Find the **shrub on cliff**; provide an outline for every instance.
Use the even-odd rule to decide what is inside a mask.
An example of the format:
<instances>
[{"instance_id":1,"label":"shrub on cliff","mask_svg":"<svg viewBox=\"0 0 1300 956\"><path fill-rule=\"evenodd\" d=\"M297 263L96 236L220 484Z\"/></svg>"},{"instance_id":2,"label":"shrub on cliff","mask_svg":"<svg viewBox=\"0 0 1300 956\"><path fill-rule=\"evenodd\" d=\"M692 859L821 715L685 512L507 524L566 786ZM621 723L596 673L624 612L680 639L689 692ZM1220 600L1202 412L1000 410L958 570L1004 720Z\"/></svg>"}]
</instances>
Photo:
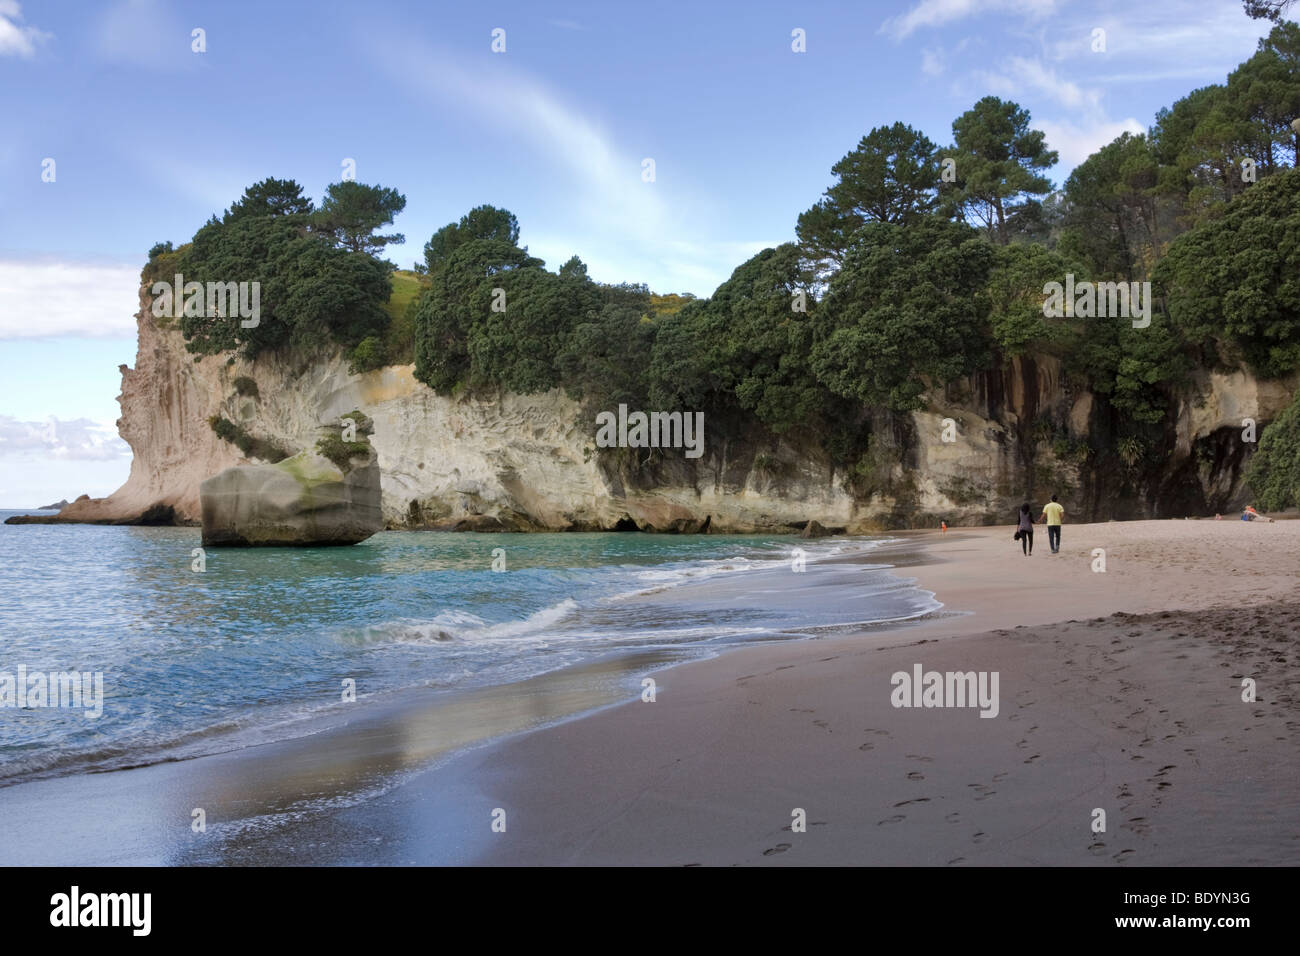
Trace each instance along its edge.
<instances>
[{"instance_id":1,"label":"shrub on cliff","mask_svg":"<svg viewBox=\"0 0 1300 956\"><path fill-rule=\"evenodd\" d=\"M290 457L290 453L273 441L253 436L242 427L218 415L213 415L207 420L216 436L237 446L245 456L257 458L274 463Z\"/></svg>"},{"instance_id":2,"label":"shrub on cliff","mask_svg":"<svg viewBox=\"0 0 1300 956\"><path fill-rule=\"evenodd\" d=\"M257 322L247 329L241 316L187 315L178 319L190 351L199 355L238 351L250 359L262 352L289 346L309 355L340 345L351 348L370 335L383 335L389 321L384 306L391 292L390 265L368 254L340 248L309 232L313 205L295 182L267 179L254 185L218 219L214 215L195 235L191 244L176 253L157 247L145 274L160 273L164 266L182 274L186 283L259 283ZM159 274L158 279L170 281L171 275Z\"/></svg>"},{"instance_id":3,"label":"shrub on cliff","mask_svg":"<svg viewBox=\"0 0 1300 956\"><path fill-rule=\"evenodd\" d=\"M1267 511L1300 506L1300 393L1297 393L1290 406L1281 413L1277 419L1265 427L1260 437L1259 445L1249 464L1246 479L1247 485L1256 496L1254 504L1262 510Z\"/></svg>"},{"instance_id":4,"label":"shrub on cliff","mask_svg":"<svg viewBox=\"0 0 1300 956\"><path fill-rule=\"evenodd\" d=\"M831 279L828 294L815 313L816 341L811 354L812 367L820 381L837 394L900 412L919 408L927 386L942 384L987 364L991 345L988 329L989 302L982 293L994 261L993 247L968 225L928 218L905 226L871 222L857 232L843 268Z\"/></svg>"},{"instance_id":5,"label":"shrub on cliff","mask_svg":"<svg viewBox=\"0 0 1300 956\"><path fill-rule=\"evenodd\" d=\"M1283 375L1300 368L1300 232L1300 170L1290 169L1259 181L1229 203L1221 217L1185 233L1174 242L1152 276L1157 292L1167 296L1167 309L1179 329L1195 344L1225 343L1235 347L1251 366L1264 376Z\"/></svg>"}]
</instances>

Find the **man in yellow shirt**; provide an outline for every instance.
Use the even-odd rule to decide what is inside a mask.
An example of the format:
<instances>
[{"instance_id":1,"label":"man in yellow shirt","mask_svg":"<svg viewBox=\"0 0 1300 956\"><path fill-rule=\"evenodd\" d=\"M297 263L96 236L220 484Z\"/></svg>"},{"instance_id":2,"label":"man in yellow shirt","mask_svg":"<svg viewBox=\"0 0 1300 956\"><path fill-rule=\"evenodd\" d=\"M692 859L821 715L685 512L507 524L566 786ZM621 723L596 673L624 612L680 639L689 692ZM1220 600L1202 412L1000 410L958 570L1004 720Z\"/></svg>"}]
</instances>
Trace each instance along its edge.
<instances>
[{"instance_id":1,"label":"man in yellow shirt","mask_svg":"<svg viewBox=\"0 0 1300 956\"><path fill-rule=\"evenodd\" d=\"M1051 553L1059 553L1061 529L1064 511L1063 506L1058 503L1058 496L1053 494L1050 501L1044 508L1042 513L1048 528L1048 537Z\"/></svg>"}]
</instances>

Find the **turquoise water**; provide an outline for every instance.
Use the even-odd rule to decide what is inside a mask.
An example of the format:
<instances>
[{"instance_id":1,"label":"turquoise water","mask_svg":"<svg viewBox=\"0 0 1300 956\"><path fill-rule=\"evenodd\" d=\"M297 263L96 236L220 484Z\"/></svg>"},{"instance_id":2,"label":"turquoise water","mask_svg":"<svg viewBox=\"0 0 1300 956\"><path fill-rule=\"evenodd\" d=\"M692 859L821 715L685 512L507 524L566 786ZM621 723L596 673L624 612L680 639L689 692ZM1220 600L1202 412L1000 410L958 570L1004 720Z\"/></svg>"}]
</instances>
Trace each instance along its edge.
<instances>
[{"instance_id":1,"label":"turquoise water","mask_svg":"<svg viewBox=\"0 0 1300 956\"><path fill-rule=\"evenodd\" d=\"M311 732L311 717L340 707L344 679L354 680L360 701L414 686L447 689L515 681L618 649L692 646L707 654L719 644L807 635L826 627L913 616L934 609L934 601L879 570L818 560L879 543L863 539L798 542L791 538L620 534L454 534L383 532L354 547L311 549L208 549L204 573L192 571L197 528L0 525L0 673L68 671L104 673L104 708L98 719L72 708L0 708L0 785L37 776L156 762ZM794 547L803 547L816 574L789 574ZM711 598L701 582L729 582L730 596ZM823 587L817 600L782 601L780 593L808 595ZM493 572L494 549L502 549L505 571ZM665 587L683 600L662 600Z\"/></svg>"}]
</instances>

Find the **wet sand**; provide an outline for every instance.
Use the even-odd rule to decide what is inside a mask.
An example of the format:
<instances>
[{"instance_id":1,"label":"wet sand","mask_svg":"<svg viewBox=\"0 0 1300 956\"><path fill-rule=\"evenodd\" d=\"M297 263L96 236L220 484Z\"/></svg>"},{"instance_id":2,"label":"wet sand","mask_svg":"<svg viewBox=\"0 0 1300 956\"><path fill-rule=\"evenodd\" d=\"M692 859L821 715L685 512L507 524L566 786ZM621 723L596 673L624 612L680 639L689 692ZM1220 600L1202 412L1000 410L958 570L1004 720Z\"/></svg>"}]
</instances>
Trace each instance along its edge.
<instances>
[{"instance_id":1,"label":"wet sand","mask_svg":"<svg viewBox=\"0 0 1300 956\"><path fill-rule=\"evenodd\" d=\"M1300 713L1296 702L1300 523L1164 522L1066 526L1061 555L1049 554L1043 534L1029 559L1000 527L918 536L927 546L923 562L903 569L963 616L944 616L895 632L891 647L852 637L744 649L662 674L657 702L626 704L562 726L505 741L447 768L511 814L508 833L495 835L479 862L498 864L1246 865L1300 863ZM920 663L925 670L999 672L1001 712L988 720L970 708L894 708L890 676ZM1256 680L1256 702L1242 701L1244 676ZM1093 572L1094 548L1105 549L1106 572ZM805 832L792 828L796 808L806 812Z\"/></svg>"},{"instance_id":2,"label":"wet sand","mask_svg":"<svg viewBox=\"0 0 1300 956\"><path fill-rule=\"evenodd\" d=\"M760 643L676 666L662 655L620 655L516 685L440 698L404 697L308 737L223 755L133 770L38 781L0 789L0 863L277 864L1064 864L1068 865L1293 864L1300 860L1300 763L1295 745L1300 523L1161 522L1067 526L1061 555L1047 553L1045 534L1027 559L1003 528L911 535L885 552L846 561L889 561L944 602L944 611L904 625L838 632L810 641ZM972 708L895 708L891 674L924 670L998 672L999 714L988 720ZM829 599L794 571L767 582L783 601ZM714 606L762 599L724 579L687 586L708 591ZM207 833L191 832L191 811L206 808ZM649 600L684 601L701 597L673 588ZM637 695L642 677L656 680L653 703ZM1256 702L1241 700L1243 676L1256 680ZM1105 548L1106 572L1094 572L1094 548ZM1105 832L1093 832L1097 809L1105 811ZM792 826L795 809L805 810L806 828Z\"/></svg>"}]
</instances>

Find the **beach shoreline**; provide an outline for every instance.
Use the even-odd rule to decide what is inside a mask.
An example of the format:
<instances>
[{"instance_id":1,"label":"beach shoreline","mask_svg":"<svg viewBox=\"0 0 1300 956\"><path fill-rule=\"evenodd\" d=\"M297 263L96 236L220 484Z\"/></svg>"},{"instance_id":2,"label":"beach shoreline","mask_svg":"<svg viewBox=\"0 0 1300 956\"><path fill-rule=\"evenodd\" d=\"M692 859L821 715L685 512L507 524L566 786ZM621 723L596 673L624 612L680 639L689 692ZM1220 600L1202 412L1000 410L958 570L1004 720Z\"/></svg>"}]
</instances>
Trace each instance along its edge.
<instances>
[{"instance_id":1,"label":"beach shoreline","mask_svg":"<svg viewBox=\"0 0 1300 956\"><path fill-rule=\"evenodd\" d=\"M944 608L911 621L799 640L731 646L706 659L622 654L470 695L461 709L428 703L368 711L326 734L176 763L16 784L0 790L6 862L96 864L611 864L1048 865L1285 864L1300 861L1300 798L1290 732L1300 727L1288 686L1298 675L1289 644L1300 631L1300 607L1277 599L1295 589L1300 523L1151 522L1066 526L1062 554L1023 556L1002 527L897 535L894 543L827 561L891 565L900 585L934 591ZM922 669L1000 674L999 713L983 720L973 708L895 708L890 677ZM90 800L114 826L71 825ZM203 806L209 832L191 834L189 813ZM1240 700L1243 675L1258 682L1257 703ZM727 596L724 579L687 585ZM655 681L653 702L635 695L646 676ZM1222 609L1224 580L1243 608ZM1091 831L1097 808L1108 815L1105 833ZM808 577L790 574L789 589L807 588ZM1106 571L1095 571L1096 547L1105 551ZM805 811L807 828L795 833L796 809ZM672 602L683 595L671 587L655 597Z\"/></svg>"}]
</instances>

